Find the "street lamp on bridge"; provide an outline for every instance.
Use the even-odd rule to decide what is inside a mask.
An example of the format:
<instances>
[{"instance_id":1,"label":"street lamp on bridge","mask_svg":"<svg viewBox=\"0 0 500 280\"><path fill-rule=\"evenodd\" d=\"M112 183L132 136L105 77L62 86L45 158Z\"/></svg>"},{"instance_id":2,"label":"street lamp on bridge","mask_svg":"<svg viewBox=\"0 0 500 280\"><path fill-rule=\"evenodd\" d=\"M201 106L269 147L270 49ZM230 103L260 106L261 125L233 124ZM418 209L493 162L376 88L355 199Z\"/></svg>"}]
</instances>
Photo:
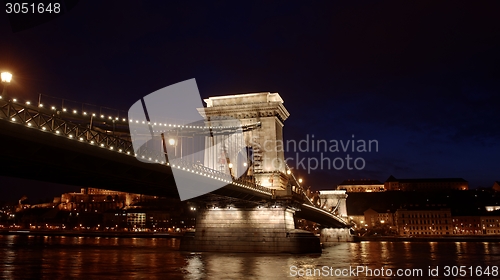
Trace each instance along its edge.
<instances>
[{"instance_id":1,"label":"street lamp on bridge","mask_svg":"<svg viewBox=\"0 0 500 280\"><path fill-rule=\"evenodd\" d=\"M177 143L176 139L172 138L171 137L168 141L168 143L169 145L174 147L174 157L178 156L177 155ZM182 156L182 148L181 150L181 158Z\"/></svg>"},{"instance_id":2,"label":"street lamp on bridge","mask_svg":"<svg viewBox=\"0 0 500 280\"><path fill-rule=\"evenodd\" d=\"M169 144L169 145L174 146L176 141L174 140L176 139L171 138L168 140Z\"/></svg>"},{"instance_id":3,"label":"street lamp on bridge","mask_svg":"<svg viewBox=\"0 0 500 280\"><path fill-rule=\"evenodd\" d=\"M5 95L7 91L6 90L7 87L10 83L12 78L12 74L8 72L2 72L0 76L1 76L1 81L4 86L3 88L2 95L3 96Z\"/></svg>"}]
</instances>

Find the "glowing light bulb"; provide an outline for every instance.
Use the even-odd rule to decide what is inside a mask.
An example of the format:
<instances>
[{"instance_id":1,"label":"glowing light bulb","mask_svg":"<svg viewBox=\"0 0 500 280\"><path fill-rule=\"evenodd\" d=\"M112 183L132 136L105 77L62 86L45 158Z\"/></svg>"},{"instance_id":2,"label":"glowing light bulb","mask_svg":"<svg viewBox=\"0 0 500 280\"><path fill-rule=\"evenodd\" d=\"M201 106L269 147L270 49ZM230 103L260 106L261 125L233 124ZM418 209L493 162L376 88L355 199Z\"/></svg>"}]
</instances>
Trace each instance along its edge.
<instances>
[{"instance_id":1,"label":"glowing light bulb","mask_svg":"<svg viewBox=\"0 0 500 280\"><path fill-rule=\"evenodd\" d=\"M5 83L10 83L12 78L12 74L8 72L2 72L1 75L1 81Z\"/></svg>"}]
</instances>

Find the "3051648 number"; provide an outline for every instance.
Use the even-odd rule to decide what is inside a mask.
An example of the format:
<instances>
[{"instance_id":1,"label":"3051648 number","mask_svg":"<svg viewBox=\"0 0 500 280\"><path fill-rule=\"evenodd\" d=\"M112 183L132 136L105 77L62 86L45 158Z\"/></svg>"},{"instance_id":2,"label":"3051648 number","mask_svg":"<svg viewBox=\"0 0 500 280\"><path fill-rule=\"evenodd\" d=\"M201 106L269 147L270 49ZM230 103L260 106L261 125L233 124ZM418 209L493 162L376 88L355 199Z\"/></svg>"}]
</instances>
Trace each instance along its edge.
<instances>
[{"instance_id":1,"label":"3051648 number","mask_svg":"<svg viewBox=\"0 0 500 280\"><path fill-rule=\"evenodd\" d=\"M40 13L38 14L45 13L61 13L61 3L45 3L47 4L41 3L6 3L5 10L7 14L13 13L17 14Z\"/></svg>"},{"instance_id":2,"label":"3051648 number","mask_svg":"<svg viewBox=\"0 0 500 280\"><path fill-rule=\"evenodd\" d=\"M444 276L449 277L447 276L458 277L486 277L491 276L495 277L499 275L499 271L498 266L484 266L486 267L479 266L473 267L475 266L444 266Z\"/></svg>"}]
</instances>

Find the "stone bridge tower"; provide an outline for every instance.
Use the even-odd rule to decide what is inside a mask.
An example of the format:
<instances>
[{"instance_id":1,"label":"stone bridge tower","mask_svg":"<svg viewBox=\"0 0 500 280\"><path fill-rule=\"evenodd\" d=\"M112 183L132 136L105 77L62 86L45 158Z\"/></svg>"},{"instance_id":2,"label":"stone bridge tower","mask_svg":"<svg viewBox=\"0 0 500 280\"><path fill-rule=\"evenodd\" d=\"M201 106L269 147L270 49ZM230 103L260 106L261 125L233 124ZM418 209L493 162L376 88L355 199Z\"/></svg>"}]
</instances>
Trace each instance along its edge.
<instances>
[{"instance_id":1,"label":"stone bridge tower","mask_svg":"<svg viewBox=\"0 0 500 280\"><path fill-rule=\"evenodd\" d=\"M255 93L232 95L216 97L211 97L204 100L208 107L200 111L209 122L224 121L225 117L239 120L243 126L260 122L260 127L253 130L244 132L244 140L246 147L251 150L251 163L249 167L249 171L255 178L257 184L270 188L277 189L284 189L287 184L287 178L284 159L283 132L284 121L289 117L289 113L285 108L283 104L284 102L278 93L263 92L261 93Z\"/></svg>"}]
</instances>

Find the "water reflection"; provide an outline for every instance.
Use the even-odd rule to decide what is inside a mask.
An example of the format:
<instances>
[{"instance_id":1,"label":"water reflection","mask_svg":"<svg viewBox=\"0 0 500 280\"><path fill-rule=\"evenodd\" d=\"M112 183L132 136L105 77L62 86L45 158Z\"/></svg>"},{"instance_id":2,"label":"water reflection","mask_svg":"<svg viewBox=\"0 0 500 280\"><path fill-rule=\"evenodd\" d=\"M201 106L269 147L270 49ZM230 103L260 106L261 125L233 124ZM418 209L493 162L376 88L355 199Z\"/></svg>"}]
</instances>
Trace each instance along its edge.
<instances>
[{"instance_id":1,"label":"water reflection","mask_svg":"<svg viewBox=\"0 0 500 280\"><path fill-rule=\"evenodd\" d=\"M199 279L203 279L205 277L204 268L201 255L197 254L193 254L192 256L188 257L187 262L187 264L184 270L186 273L186 279L195 280Z\"/></svg>"},{"instance_id":2,"label":"water reflection","mask_svg":"<svg viewBox=\"0 0 500 280\"><path fill-rule=\"evenodd\" d=\"M295 267L297 271L313 271L324 266L334 269L344 269L360 265L375 269L421 268L427 271L428 266L463 265L497 265L500 261L500 247L499 243L485 242L378 242L342 243L325 249L322 255L267 255L179 252L179 239L104 238L84 237L0 236L0 277L4 279L46 278L95 279L114 279L118 277L122 279L268 279L290 279L291 267ZM322 279L321 275L303 276L301 279ZM355 279L375 279L360 275Z\"/></svg>"},{"instance_id":3,"label":"water reflection","mask_svg":"<svg viewBox=\"0 0 500 280\"><path fill-rule=\"evenodd\" d=\"M432 260L436 260L437 256L437 242L429 242L430 248L429 253L430 251L430 259Z\"/></svg>"}]
</instances>

